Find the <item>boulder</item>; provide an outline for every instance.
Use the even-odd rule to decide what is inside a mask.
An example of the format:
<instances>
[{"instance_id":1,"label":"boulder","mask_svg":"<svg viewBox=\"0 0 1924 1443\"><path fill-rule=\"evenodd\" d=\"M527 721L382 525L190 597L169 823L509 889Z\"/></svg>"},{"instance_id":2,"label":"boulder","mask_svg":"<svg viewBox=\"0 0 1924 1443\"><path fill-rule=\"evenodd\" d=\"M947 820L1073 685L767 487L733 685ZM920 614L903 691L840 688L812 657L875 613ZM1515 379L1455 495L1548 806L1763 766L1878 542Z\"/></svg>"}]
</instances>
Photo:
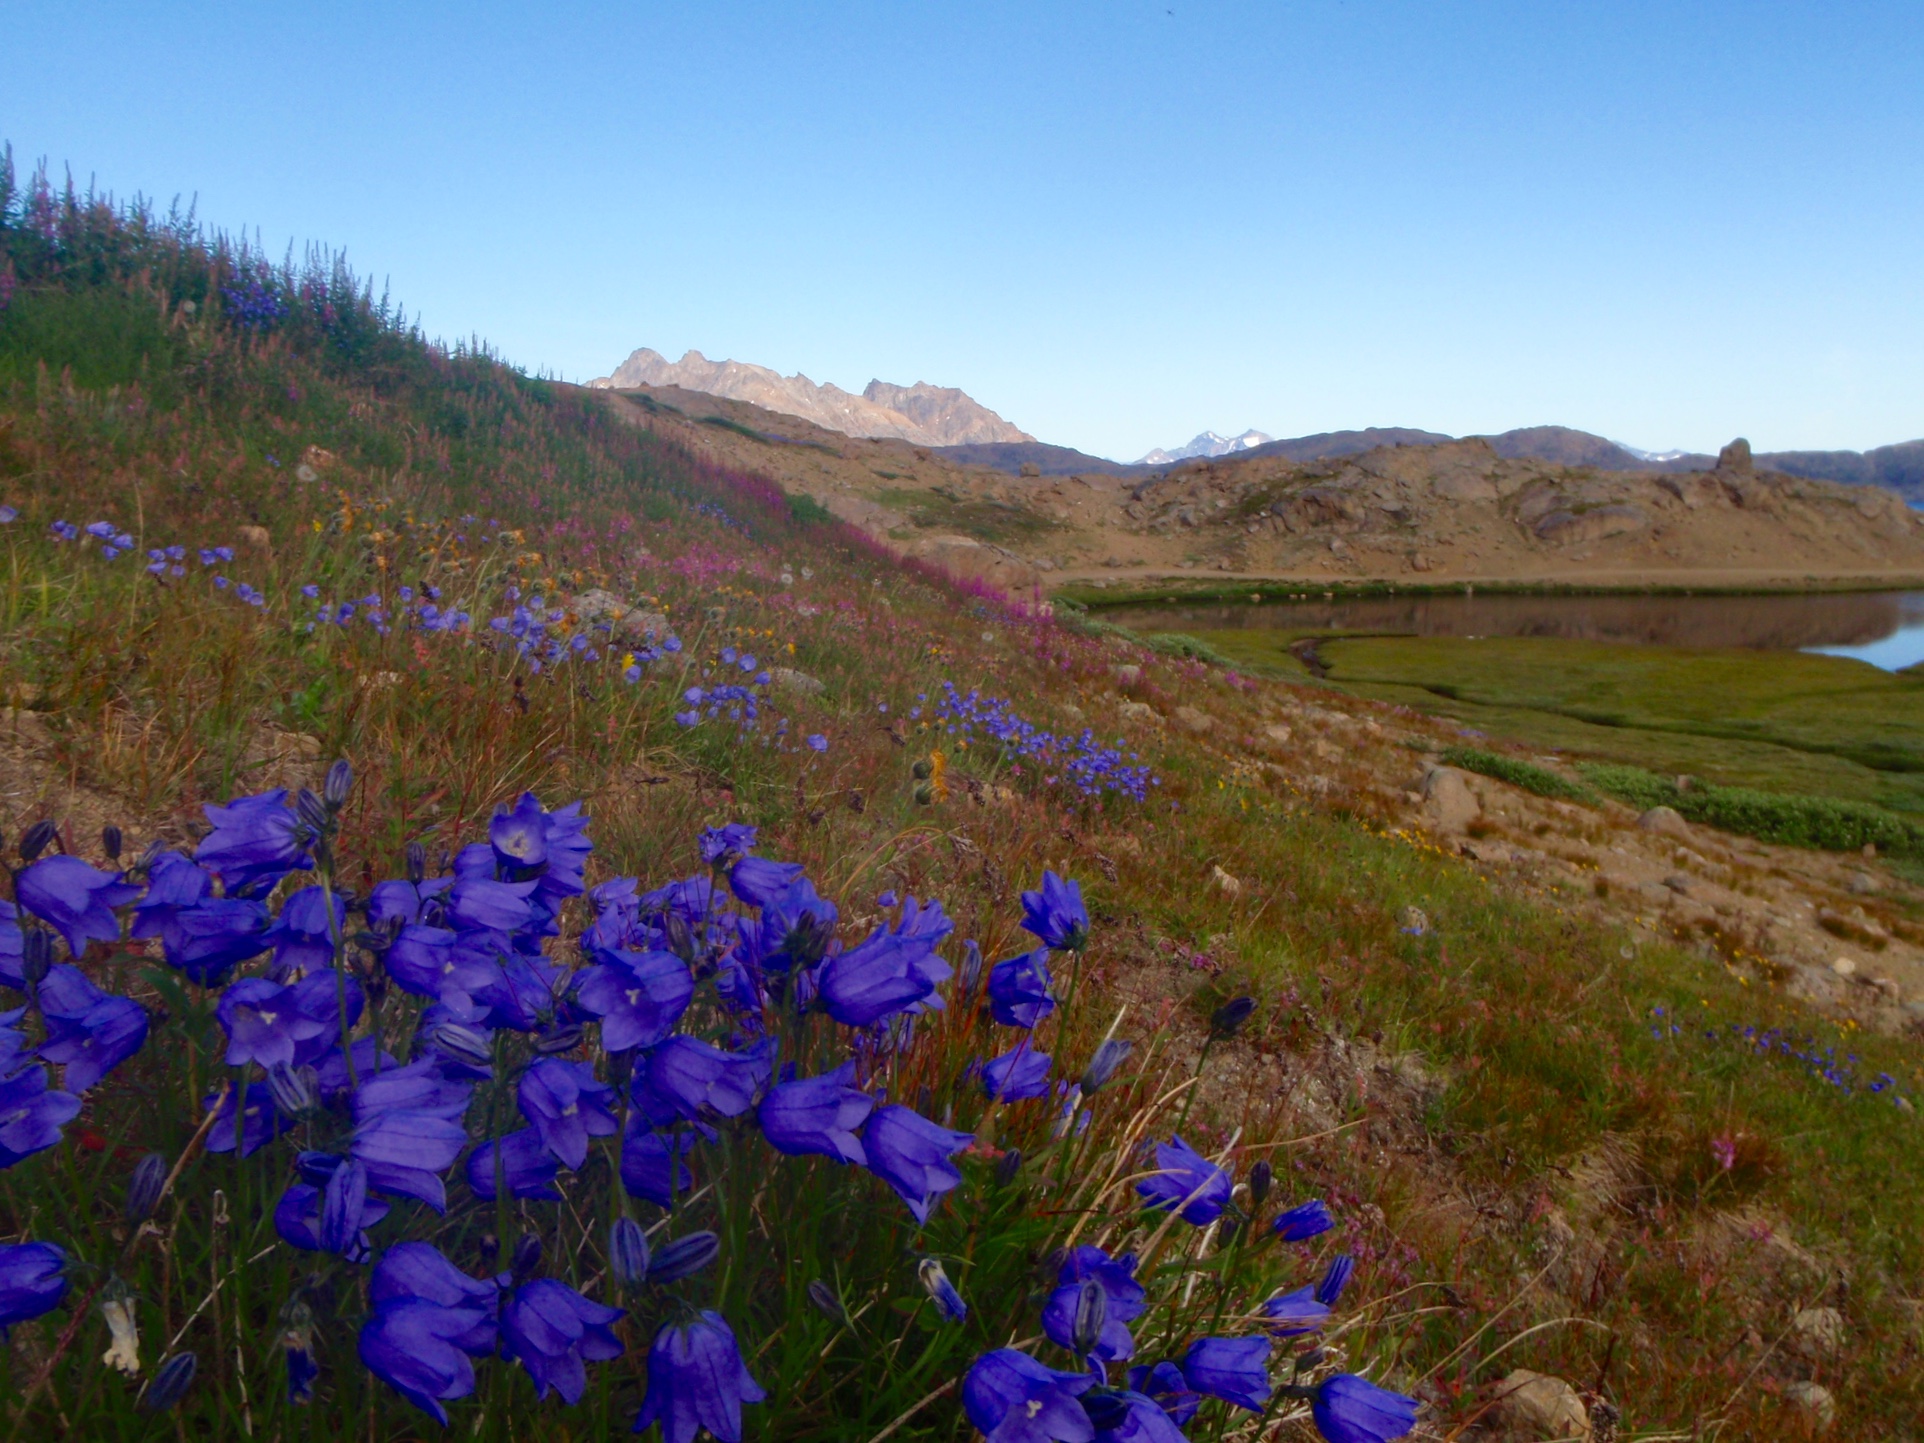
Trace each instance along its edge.
<instances>
[{"instance_id":1,"label":"boulder","mask_svg":"<svg viewBox=\"0 0 1924 1443\"><path fill-rule=\"evenodd\" d=\"M1751 448L1747 440L1742 437L1735 439L1720 450L1717 461L1717 470L1741 472L1752 472L1754 466Z\"/></svg>"},{"instance_id":2,"label":"boulder","mask_svg":"<svg viewBox=\"0 0 1924 1443\"><path fill-rule=\"evenodd\" d=\"M1128 700L1124 700L1119 706L1120 714L1125 720L1138 721L1150 724L1161 724L1161 718L1154 708L1145 703Z\"/></svg>"},{"instance_id":3,"label":"boulder","mask_svg":"<svg viewBox=\"0 0 1924 1443\"><path fill-rule=\"evenodd\" d=\"M1818 1358L1831 1356L1840 1351L1846 1339L1847 1327L1842 1313L1834 1307L1821 1306L1802 1309L1793 1317L1791 1332L1793 1349L1807 1357Z\"/></svg>"},{"instance_id":4,"label":"boulder","mask_svg":"<svg viewBox=\"0 0 1924 1443\"><path fill-rule=\"evenodd\" d=\"M1031 564L1011 551L967 537L945 535L919 539L908 548L907 555L938 568L959 582L973 582L1010 594L1028 592L1039 586L1039 574Z\"/></svg>"},{"instance_id":5,"label":"boulder","mask_svg":"<svg viewBox=\"0 0 1924 1443\"><path fill-rule=\"evenodd\" d=\"M771 669L771 681L777 688L807 696L821 696L825 691L825 684L820 680L799 670L784 667Z\"/></svg>"},{"instance_id":6,"label":"boulder","mask_svg":"<svg viewBox=\"0 0 1924 1443\"><path fill-rule=\"evenodd\" d=\"M1535 1443L1539 1440L1591 1440L1594 1434L1589 1412L1576 1390L1564 1379L1519 1368L1508 1374L1495 1389L1493 1413L1507 1437L1520 1443Z\"/></svg>"},{"instance_id":7,"label":"boulder","mask_svg":"<svg viewBox=\"0 0 1924 1443\"><path fill-rule=\"evenodd\" d=\"M1637 826L1642 830L1670 836L1679 840L1688 841L1692 839L1691 828L1679 812L1669 806L1659 806L1647 810L1638 817Z\"/></svg>"},{"instance_id":8,"label":"boulder","mask_svg":"<svg viewBox=\"0 0 1924 1443\"><path fill-rule=\"evenodd\" d=\"M1175 708L1173 715L1176 722L1184 730L1194 735L1203 735L1212 730L1216 723L1212 716L1192 706L1184 705Z\"/></svg>"},{"instance_id":9,"label":"boulder","mask_svg":"<svg viewBox=\"0 0 1924 1443\"><path fill-rule=\"evenodd\" d=\"M1433 766L1424 773L1420 786L1425 811L1437 829L1447 832L1463 831L1481 815L1480 802L1470 787L1464 773L1457 769L1445 766Z\"/></svg>"},{"instance_id":10,"label":"boulder","mask_svg":"<svg viewBox=\"0 0 1924 1443\"><path fill-rule=\"evenodd\" d=\"M1239 896L1243 890L1243 882L1218 865L1212 867L1212 881L1216 888L1226 896L1231 897Z\"/></svg>"},{"instance_id":11,"label":"boulder","mask_svg":"<svg viewBox=\"0 0 1924 1443\"><path fill-rule=\"evenodd\" d=\"M1836 1409L1834 1396L1828 1388L1812 1381L1796 1381L1784 1387L1783 1398L1819 1433L1827 1431L1835 1421Z\"/></svg>"},{"instance_id":12,"label":"boulder","mask_svg":"<svg viewBox=\"0 0 1924 1443\"><path fill-rule=\"evenodd\" d=\"M1122 664L1114 668L1115 681L1119 689L1132 690L1141 683L1143 674L1141 666L1134 664Z\"/></svg>"},{"instance_id":13,"label":"boulder","mask_svg":"<svg viewBox=\"0 0 1924 1443\"><path fill-rule=\"evenodd\" d=\"M243 544L253 549L264 552L271 552L271 537L266 528L255 525L244 525L238 528L238 535Z\"/></svg>"}]
</instances>

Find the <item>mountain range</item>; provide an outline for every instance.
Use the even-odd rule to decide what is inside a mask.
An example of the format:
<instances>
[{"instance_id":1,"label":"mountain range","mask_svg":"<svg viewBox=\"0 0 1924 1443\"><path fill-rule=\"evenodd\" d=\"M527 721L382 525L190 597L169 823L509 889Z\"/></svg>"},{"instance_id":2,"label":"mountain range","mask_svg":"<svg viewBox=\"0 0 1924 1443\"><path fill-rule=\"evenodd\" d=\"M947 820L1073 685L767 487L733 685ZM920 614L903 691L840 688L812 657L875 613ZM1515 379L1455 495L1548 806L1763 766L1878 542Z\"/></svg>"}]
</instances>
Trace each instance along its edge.
<instances>
[{"instance_id":1,"label":"mountain range","mask_svg":"<svg viewBox=\"0 0 1924 1443\"><path fill-rule=\"evenodd\" d=\"M1153 449L1136 464L1155 466L1198 457L1213 458L1235 452L1252 450L1276 439L1265 433L1251 429L1233 437L1226 437L1213 431L1205 431L1183 446L1172 451L1159 448Z\"/></svg>"},{"instance_id":2,"label":"mountain range","mask_svg":"<svg viewBox=\"0 0 1924 1443\"><path fill-rule=\"evenodd\" d=\"M1039 441L956 388L871 381L860 395L749 363L711 360L691 349L676 363L649 348L640 348L594 387L621 389L669 386L744 402L852 436L894 438L936 450L958 464L987 466L1014 475L1067 476L1081 474L1141 477L1226 456L1304 461L1360 455L1384 446L1436 446L1464 438L1416 428L1374 427L1276 439L1253 429L1232 437L1207 430L1174 451L1157 448L1135 463L1123 463ZM1648 452L1570 427L1549 425L1521 428L1483 437L1499 457L1608 471L1680 474L1713 470L1715 456L1684 452ZM1797 451L1756 454L1757 467L1809 479L1885 486L1924 507L1924 439L1865 451Z\"/></svg>"},{"instance_id":3,"label":"mountain range","mask_svg":"<svg viewBox=\"0 0 1924 1443\"><path fill-rule=\"evenodd\" d=\"M650 349L636 349L611 375L589 382L592 387L619 389L670 386L745 402L772 411L796 416L850 436L895 438L926 447L990 443L1031 443L1035 439L957 389L918 383L908 387L873 379L859 397L830 383L816 384L800 373L785 377L767 367L730 360L710 361L699 351L689 349L677 363Z\"/></svg>"}]
</instances>

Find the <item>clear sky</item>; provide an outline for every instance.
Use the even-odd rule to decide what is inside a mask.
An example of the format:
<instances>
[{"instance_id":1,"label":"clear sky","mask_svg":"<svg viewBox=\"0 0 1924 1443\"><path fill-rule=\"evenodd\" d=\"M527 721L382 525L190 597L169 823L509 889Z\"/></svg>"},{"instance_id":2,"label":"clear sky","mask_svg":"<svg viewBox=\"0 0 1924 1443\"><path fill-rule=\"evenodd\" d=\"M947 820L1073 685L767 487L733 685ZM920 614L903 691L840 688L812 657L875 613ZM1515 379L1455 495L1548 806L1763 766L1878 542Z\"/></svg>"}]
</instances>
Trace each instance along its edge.
<instances>
[{"instance_id":1,"label":"clear sky","mask_svg":"<svg viewBox=\"0 0 1924 1443\"><path fill-rule=\"evenodd\" d=\"M859 390L871 377L959 385L1040 438L1127 459L1208 428L1289 435L1375 423L1470 433L1545 422L1578 426L1647 448L1711 449L1741 432L1760 449L1865 447L1924 436L1924 4L1385 0L788 3L194 5L12 2L0 48L0 138L115 192L191 198L214 224L343 247L440 337L484 336L515 362L577 380L606 373L636 346L753 361Z\"/></svg>"}]
</instances>

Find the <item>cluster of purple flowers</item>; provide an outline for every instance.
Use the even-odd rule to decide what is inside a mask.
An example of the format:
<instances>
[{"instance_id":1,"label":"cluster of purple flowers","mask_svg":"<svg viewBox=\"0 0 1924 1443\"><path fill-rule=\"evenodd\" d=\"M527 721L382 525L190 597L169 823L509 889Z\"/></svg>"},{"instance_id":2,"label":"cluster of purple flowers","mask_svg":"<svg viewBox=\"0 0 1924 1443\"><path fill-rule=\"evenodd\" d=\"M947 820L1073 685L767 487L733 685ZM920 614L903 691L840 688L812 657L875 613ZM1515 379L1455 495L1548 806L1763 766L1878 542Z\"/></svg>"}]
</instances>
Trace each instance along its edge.
<instances>
[{"instance_id":1,"label":"cluster of purple flowers","mask_svg":"<svg viewBox=\"0 0 1924 1443\"><path fill-rule=\"evenodd\" d=\"M1136 1342L1130 1327L1146 1310L1146 1291L1136 1277L1138 1258L1130 1252L1116 1257L1100 1246L1080 1245L1060 1257L1055 1286L1042 1305L1042 1329L1047 1341L1070 1354L1078 1366L1058 1370L1011 1346L977 1357L962 1385L965 1411L976 1428L995 1443L1178 1443L1206 1397L1266 1417L1280 1397L1307 1403L1316 1428L1333 1443L1382 1443L1405 1436L1416 1423L1416 1401L1347 1373L1332 1373L1313 1384L1299 1382L1305 1361L1314 1369L1319 1353L1299 1358L1289 1382L1278 1385L1269 1373L1270 1356L1277 1343L1321 1331L1355 1267L1347 1254L1335 1257L1317 1283L1273 1296L1260 1307L1265 1330L1249 1336L1195 1338L1179 1356L1151 1363L1136 1362ZM1179 1160L1171 1184L1144 1196L1165 1201L1178 1189L1214 1191L1217 1179L1205 1177L1193 1188L1189 1155ZM1226 1174L1221 1196L1188 1220L1199 1226L1214 1222L1228 1202ZM1266 1171L1251 1180L1257 1207L1267 1187ZM1172 1175L1164 1172L1148 1180L1159 1184Z\"/></svg>"},{"instance_id":2,"label":"cluster of purple flowers","mask_svg":"<svg viewBox=\"0 0 1924 1443\"><path fill-rule=\"evenodd\" d=\"M1701 1030L1704 1042L1737 1047L1755 1056L1785 1059L1810 1077L1846 1096L1884 1097L1894 1106L1908 1105L1895 1076L1883 1070L1867 1078L1861 1069L1859 1055L1821 1044L1817 1038L1798 1035L1779 1027L1731 1024ZM1660 1040L1685 1035L1685 1026L1662 1006L1651 1008L1652 1035Z\"/></svg>"},{"instance_id":3,"label":"cluster of purple flowers","mask_svg":"<svg viewBox=\"0 0 1924 1443\"><path fill-rule=\"evenodd\" d=\"M686 706L674 719L686 729L724 716L745 732L755 727L759 721L764 689L771 683L772 675L767 669L762 669L756 656L729 646L721 649L716 661L705 665L702 673L706 683L688 688L682 696ZM724 676L731 672L738 672L748 679L747 684L722 680L708 681L718 671Z\"/></svg>"},{"instance_id":4,"label":"cluster of purple flowers","mask_svg":"<svg viewBox=\"0 0 1924 1443\"><path fill-rule=\"evenodd\" d=\"M952 682L944 681L942 693L932 705L932 714L948 734L969 740L981 737L994 742L1006 758L1042 769L1045 783L1063 782L1091 801L1111 792L1141 802L1160 781L1149 767L1140 764L1138 755L1098 741L1092 730L1086 729L1078 736L1060 736L1040 729L1021 716L1007 699L985 696L976 688L963 695Z\"/></svg>"},{"instance_id":5,"label":"cluster of purple flowers","mask_svg":"<svg viewBox=\"0 0 1924 1443\"><path fill-rule=\"evenodd\" d=\"M258 274L241 279L239 284L219 288L226 313L238 326L255 331L270 330L284 319L288 312L287 302L270 278Z\"/></svg>"}]
</instances>

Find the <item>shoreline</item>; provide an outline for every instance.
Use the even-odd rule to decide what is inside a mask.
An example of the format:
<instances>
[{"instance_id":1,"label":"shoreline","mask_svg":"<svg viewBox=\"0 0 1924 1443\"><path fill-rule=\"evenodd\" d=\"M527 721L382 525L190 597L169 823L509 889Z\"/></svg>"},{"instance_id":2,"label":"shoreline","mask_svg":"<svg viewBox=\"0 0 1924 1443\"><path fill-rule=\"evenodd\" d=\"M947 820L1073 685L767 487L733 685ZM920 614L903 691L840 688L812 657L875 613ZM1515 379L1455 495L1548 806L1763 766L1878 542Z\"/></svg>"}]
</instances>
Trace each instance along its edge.
<instances>
[{"instance_id":1,"label":"shoreline","mask_svg":"<svg viewBox=\"0 0 1924 1443\"><path fill-rule=\"evenodd\" d=\"M1538 577L1461 577L1413 582L1405 578L1301 576L1248 574L1202 582L1158 573L1104 586L1092 584L1099 578L1074 577L1061 582L1046 591L1049 600L1091 610L1106 610L1152 603L1205 603L1234 601L1281 605L1306 602L1389 596L1425 597L1482 594L1551 596L1717 596L1832 595L1924 591L1924 572L1898 572L1794 577L1777 574L1747 578L1741 573L1699 573L1692 579L1657 579L1657 575L1639 572L1614 581L1596 577L1570 581Z\"/></svg>"}]
</instances>

